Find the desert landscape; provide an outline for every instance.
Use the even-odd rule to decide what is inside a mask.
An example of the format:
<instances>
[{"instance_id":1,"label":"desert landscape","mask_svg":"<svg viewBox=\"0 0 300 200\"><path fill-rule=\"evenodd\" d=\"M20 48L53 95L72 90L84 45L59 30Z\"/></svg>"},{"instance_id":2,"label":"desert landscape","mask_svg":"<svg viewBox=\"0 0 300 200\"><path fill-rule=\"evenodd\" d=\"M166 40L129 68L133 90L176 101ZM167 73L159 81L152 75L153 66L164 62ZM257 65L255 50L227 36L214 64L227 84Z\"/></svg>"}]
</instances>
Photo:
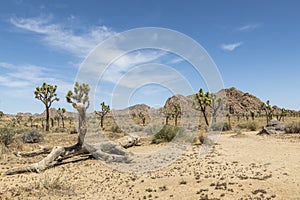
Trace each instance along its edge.
<instances>
[{"instance_id":1,"label":"desert landscape","mask_svg":"<svg viewBox=\"0 0 300 200\"><path fill-rule=\"evenodd\" d=\"M0 10L0 200L78 200L156 200L300 200L300 78L300 38L300 0L243 0L191 0L187 1L179 0L75 0L2 0Z\"/></svg>"},{"instance_id":2,"label":"desert landscape","mask_svg":"<svg viewBox=\"0 0 300 200\"><path fill-rule=\"evenodd\" d=\"M188 114L182 113L177 126L180 126L181 118L189 117L189 124L181 124L185 131L193 133L194 138L190 145L186 147L183 154L179 156L166 166L145 172L128 172L112 168L104 159L94 159L91 154L80 155L53 162L47 169L38 173L29 172L13 175L6 175L7 171L15 167L30 165L43 159L47 154L27 157L21 155L17 156L16 152L30 152L41 149L41 146L48 148L55 146L69 146L76 143L78 136L71 132L76 130L75 121L72 117L73 113L64 112L64 116L69 116L69 121L65 121L65 128L56 120L48 133L42 130L41 120L37 120L44 115L32 115L20 113L16 116L4 114L1 118L1 127L7 127L11 126L15 132L8 144L5 144L5 132L1 130L1 187L1 199L298 199L299 195L300 173L299 145L300 133L284 133L290 126L299 124L299 112L292 111L279 112L278 116L284 114L283 130L276 129L277 133L262 132L258 134L266 124L266 115L257 116L261 101L253 95L232 88L225 90L227 97L227 108L231 108L236 113L226 114L231 116L230 128L227 121L222 125L223 130L211 146L211 151L200 155L201 150L205 145L205 139L210 133L205 126L205 121L202 114L195 110L194 116L190 109ZM103 135L113 141L119 141L131 132L139 136L139 144L131 146L125 149L137 155L145 153L158 151L166 146L169 142L153 142L156 133L155 129L161 130L155 125L146 125L151 119L149 114L144 125L143 119L132 113L147 113L154 112L151 107L144 105L137 105L124 110L114 111L115 115L125 117L126 112L130 112L133 124L123 122L128 125L122 131L113 119L113 115L109 115L104 118L102 129L99 118L94 118L92 133L86 135L86 142L91 144L101 141ZM192 96L186 97L179 95L170 97L163 108L167 108L177 102L181 102L181 106L193 108L189 103L193 100ZM26 140L23 134L34 129L44 139L33 141L33 138L38 138L35 134L31 135L31 141ZM149 157L145 163L152 165L157 161ZM51 109L51 115L55 116L60 112L55 109ZM174 126L174 119L170 116L169 126ZM13 125L8 125L20 117L20 122ZM255 113L254 120L251 119L249 110ZM33 129L29 127L31 118L35 119L32 125ZM161 116L160 122L164 123L165 119ZM135 162L134 158L125 166ZM199 117L202 124L199 127ZM204 136L204 142L199 141ZM275 115L273 122L277 121Z\"/></svg>"}]
</instances>

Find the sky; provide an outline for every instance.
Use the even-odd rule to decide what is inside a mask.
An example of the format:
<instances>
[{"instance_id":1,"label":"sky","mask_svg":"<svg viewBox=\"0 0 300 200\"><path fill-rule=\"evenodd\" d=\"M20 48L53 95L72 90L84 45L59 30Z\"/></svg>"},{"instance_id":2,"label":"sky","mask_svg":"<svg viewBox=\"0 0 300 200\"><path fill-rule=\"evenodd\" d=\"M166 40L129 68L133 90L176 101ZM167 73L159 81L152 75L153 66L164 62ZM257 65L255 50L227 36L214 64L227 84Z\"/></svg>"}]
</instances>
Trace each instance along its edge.
<instances>
[{"instance_id":1,"label":"sky","mask_svg":"<svg viewBox=\"0 0 300 200\"><path fill-rule=\"evenodd\" d=\"M43 104L34 98L34 90L44 82L58 86L57 93L61 100L52 104L55 108L64 107L68 110L73 109L65 101L66 92L72 89L80 71L103 42L123 32L138 28L151 27L156 27L175 31L182 34L200 44L211 61L211 66L217 68L225 88L234 87L245 92L253 94L264 101L270 100L271 104L290 109L300 110L299 76L300 72L300 21L299 2L295 0L280 1L266 0L261 1L255 0L238 1L230 0L223 1L215 0L190 0L186 1L166 0L139 1L133 0L96 0L82 1L54 0L50 1L36 0L2 0L0 10L0 110L6 113L28 112L37 113L43 112L44 108ZM166 99L177 92L187 95L197 91L201 87L208 90L210 86L204 77L195 70L190 62L179 55L159 49L142 49L126 52L118 45L96 56L93 61L103 61L96 70L104 69L103 60L119 53L123 53L121 57L116 57L113 63L106 70L100 78L96 71L93 78L97 79L96 90L91 98L95 103L91 109L99 109L100 102L104 101L117 109L138 103L143 103L157 107L163 105ZM131 95L124 97L126 101L121 98L122 92ZM185 45L174 39L173 43L177 45ZM186 48L187 55L192 49Z\"/></svg>"}]
</instances>

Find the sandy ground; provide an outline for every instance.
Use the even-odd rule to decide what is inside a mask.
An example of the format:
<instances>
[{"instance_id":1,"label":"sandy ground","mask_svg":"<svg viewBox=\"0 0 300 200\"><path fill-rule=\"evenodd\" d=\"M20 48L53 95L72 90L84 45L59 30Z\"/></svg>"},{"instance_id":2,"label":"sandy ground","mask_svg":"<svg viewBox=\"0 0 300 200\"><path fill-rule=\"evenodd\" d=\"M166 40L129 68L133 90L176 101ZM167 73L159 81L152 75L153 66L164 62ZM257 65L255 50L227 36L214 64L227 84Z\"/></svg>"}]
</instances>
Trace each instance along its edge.
<instances>
[{"instance_id":1,"label":"sandy ground","mask_svg":"<svg viewBox=\"0 0 300 200\"><path fill-rule=\"evenodd\" d=\"M61 164L39 174L33 173L0 177L0 199L130 199L296 199L300 199L300 135L268 136L257 136L255 132L246 132L240 135L228 134L223 134L219 138L211 153L202 158L198 157L200 146L193 146L181 157L172 164L158 171L139 174L124 173L113 170L97 160L87 159ZM9 168L40 160L42 156L31 158L17 158L10 151L2 155L0 162L0 173L5 172ZM64 133L55 133L47 136L46 140L43 145L66 145L75 143L77 136ZM155 145L138 146L130 150L137 152L152 151L160 147ZM30 150L37 149L38 145L24 145L23 150Z\"/></svg>"}]
</instances>

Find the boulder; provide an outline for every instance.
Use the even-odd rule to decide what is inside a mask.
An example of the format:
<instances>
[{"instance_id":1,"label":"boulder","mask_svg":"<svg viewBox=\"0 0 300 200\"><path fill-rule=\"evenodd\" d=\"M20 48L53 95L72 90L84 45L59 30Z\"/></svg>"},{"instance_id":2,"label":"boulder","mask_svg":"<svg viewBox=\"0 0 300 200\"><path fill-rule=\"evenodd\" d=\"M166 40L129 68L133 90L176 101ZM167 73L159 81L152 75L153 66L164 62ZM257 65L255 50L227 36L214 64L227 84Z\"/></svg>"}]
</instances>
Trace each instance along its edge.
<instances>
[{"instance_id":1,"label":"boulder","mask_svg":"<svg viewBox=\"0 0 300 200\"><path fill-rule=\"evenodd\" d=\"M272 120L257 134L259 135L266 134L268 135L273 134L277 134L284 133L284 129L285 123L283 122L281 122L277 120Z\"/></svg>"}]
</instances>

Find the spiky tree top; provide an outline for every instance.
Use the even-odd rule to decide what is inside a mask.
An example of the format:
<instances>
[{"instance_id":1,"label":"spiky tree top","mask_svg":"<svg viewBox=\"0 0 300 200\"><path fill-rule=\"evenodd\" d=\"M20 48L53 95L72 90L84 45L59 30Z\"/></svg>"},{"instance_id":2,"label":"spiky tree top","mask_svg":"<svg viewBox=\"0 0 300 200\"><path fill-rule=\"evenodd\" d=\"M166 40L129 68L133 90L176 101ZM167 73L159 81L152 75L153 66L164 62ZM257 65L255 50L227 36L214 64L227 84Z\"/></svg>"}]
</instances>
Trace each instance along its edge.
<instances>
[{"instance_id":1,"label":"spiky tree top","mask_svg":"<svg viewBox=\"0 0 300 200\"><path fill-rule=\"evenodd\" d=\"M203 89L201 88L198 93L195 94L195 99L198 104L195 108L199 110L203 110L205 111L207 106L210 106L212 101L210 95L210 93L208 92L204 93Z\"/></svg>"},{"instance_id":2,"label":"spiky tree top","mask_svg":"<svg viewBox=\"0 0 300 200\"><path fill-rule=\"evenodd\" d=\"M77 109L78 106L81 106L85 108L85 109L89 109L88 108L90 104L88 94L90 90L90 88L88 84L80 84L77 82L76 81L74 88L74 93L71 91L68 92L66 98L66 99L68 103L72 103L72 106Z\"/></svg>"},{"instance_id":3,"label":"spiky tree top","mask_svg":"<svg viewBox=\"0 0 300 200\"><path fill-rule=\"evenodd\" d=\"M46 83L42 83L44 84L40 87L36 87L36 89L34 93L35 94L35 98L38 99L44 103L46 107L50 108L53 102L55 101L59 101L59 98L58 98L56 93L57 87L56 85L54 86L51 85Z\"/></svg>"},{"instance_id":4,"label":"spiky tree top","mask_svg":"<svg viewBox=\"0 0 300 200\"><path fill-rule=\"evenodd\" d=\"M3 111L0 111L0 118L4 116L4 115Z\"/></svg>"},{"instance_id":5,"label":"spiky tree top","mask_svg":"<svg viewBox=\"0 0 300 200\"><path fill-rule=\"evenodd\" d=\"M58 112L57 112L60 117L62 117L66 111L66 109L64 108L58 108Z\"/></svg>"},{"instance_id":6,"label":"spiky tree top","mask_svg":"<svg viewBox=\"0 0 300 200\"><path fill-rule=\"evenodd\" d=\"M105 104L103 101L101 104L101 111L95 111L96 114L100 116L105 116L110 110L110 106L109 105L105 105Z\"/></svg>"}]
</instances>

